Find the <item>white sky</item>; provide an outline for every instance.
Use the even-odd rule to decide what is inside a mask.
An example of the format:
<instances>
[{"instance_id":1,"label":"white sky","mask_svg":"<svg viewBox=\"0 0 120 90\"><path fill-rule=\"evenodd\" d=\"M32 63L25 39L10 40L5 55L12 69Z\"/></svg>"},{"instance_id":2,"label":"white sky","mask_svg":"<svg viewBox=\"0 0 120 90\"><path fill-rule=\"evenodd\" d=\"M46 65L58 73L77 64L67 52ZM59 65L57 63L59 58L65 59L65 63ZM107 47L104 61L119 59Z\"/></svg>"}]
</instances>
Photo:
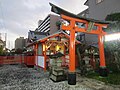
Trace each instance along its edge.
<instances>
[{"instance_id":1,"label":"white sky","mask_svg":"<svg viewBox=\"0 0 120 90\"><path fill-rule=\"evenodd\" d=\"M11 49L14 48L14 40L20 36L27 37L27 35L29 30L35 30L36 27L37 29L38 21L38 20L42 19L43 20L47 15L51 13L49 2L50 2L58 6L59 6L64 9L75 14L77 14L86 9L88 7L83 5L86 0L0 0L0 32L5 33L7 33L7 47Z\"/></svg>"}]
</instances>

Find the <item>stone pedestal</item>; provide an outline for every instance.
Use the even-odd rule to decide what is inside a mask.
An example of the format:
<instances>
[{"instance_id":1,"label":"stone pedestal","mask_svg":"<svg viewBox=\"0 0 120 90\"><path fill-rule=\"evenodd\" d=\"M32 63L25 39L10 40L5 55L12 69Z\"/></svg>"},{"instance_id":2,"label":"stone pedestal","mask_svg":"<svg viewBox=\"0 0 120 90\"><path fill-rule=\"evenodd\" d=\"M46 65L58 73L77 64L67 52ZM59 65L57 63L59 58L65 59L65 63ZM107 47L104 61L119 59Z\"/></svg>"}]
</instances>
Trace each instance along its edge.
<instances>
[{"instance_id":1,"label":"stone pedestal","mask_svg":"<svg viewBox=\"0 0 120 90\"><path fill-rule=\"evenodd\" d=\"M109 76L108 75L108 71L106 67L101 67L100 66L99 71L100 76L105 77Z\"/></svg>"},{"instance_id":2,"label":"stone pedestal","mask_svg":"<svg viewBox=\"0 0 120 90\"><path fill-rule=\"evenodd\" d=\"M56 68L52 68L52 74L50 75L50 79L54 81L55 82L63 81L66 80L66 76L64 74L64 70L63 69L59 67L59 69L57 66Z\"/></svg>"},{"instance_id":3,"label":"stone pedestal","mask_svg":"<svg viewBox=\"0 0 120 90\"><path fill-rule=\"evenodd\" d=\"M69 72L68 77L68 84L71 85L76 85L76 73L74 72Z\"/></svg>"},{"instance_id":4,"label":"stone pedestal","mask_svg":"<svg viewBox=\"0 0 120 90\"><path fill-rule=\"evenodd\" d=\"M54 81L55 82L63 81L66 80L66 75L64 73L64 69L60 66L62 65L62 61L61 58L57 58L55 59L51 59L51 63L50 61L51 67L51 72L50 79Z\"/></svg>"}]
</instances>

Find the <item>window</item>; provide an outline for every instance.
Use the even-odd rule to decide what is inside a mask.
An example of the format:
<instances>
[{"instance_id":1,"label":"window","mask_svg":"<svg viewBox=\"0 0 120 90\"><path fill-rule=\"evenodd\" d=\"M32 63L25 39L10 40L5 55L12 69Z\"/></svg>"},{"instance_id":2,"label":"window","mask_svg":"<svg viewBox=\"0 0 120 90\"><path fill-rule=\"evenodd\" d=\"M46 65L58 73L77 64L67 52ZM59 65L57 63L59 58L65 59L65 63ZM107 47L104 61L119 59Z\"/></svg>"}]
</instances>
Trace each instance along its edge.
<instances>
[{"instance_id":1,"label":"window","mask_svg":"<svg viewBox=\"0 0 120 90\"><path fill-rule=\"evenodd\" d=\"M103 1L105 0L96 0L96 4L98 4L102 2Z\"/></svg>"}]
</instances>

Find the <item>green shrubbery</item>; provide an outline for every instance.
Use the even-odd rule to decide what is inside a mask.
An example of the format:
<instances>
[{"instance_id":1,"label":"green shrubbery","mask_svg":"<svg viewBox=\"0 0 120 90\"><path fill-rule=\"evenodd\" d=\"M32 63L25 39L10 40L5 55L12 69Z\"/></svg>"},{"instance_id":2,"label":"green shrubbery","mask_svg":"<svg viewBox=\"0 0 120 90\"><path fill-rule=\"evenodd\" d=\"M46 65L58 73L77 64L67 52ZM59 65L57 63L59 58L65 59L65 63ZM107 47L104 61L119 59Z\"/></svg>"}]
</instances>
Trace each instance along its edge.
<instances>
[{"instance_id":1,"label":"green shrubbery","mask_svg":"<svg viewBox=\"0 0 120 90\"><path fill-rule=\"evenodd\" d=\"M108 21L120 21L120 11L119 13L115 13L108 15L107 16L105 20Z\"/></svg>"},{"instance_id":2,"label":"green shrubbery","mask_svg":"<svg viewBox=\"0 0 120 90\"><path fill-rule=\"evenodd\" d=\"M107 76L109 77L102 77L98 75L100 74L96 73L91 73L87 75L88 78L92 78L106 83L106 84L110 83L108 84L120 85L120 73L111 73Z\"/></svg>"},{"instance_id":3,"label":"green shrubbery","mask_svg":"<svg viewBox=\"0 0 120 90\"><path fill-rule=\"evenodd\" d=\"M120 51L120 40L113 40L115 41L111 41L105 42L105 48L106 60L108 69L113 72L119 72L120 70L120 53L119 55ZM119 32L120 34L120 13L114 13L109 15L106 17L107 22L108 21L110 21L113 23L109 24L109 25L107 29L105 31L108 33L115 33ZM114 22L112 22L113 20Z\"/></svg>"}]
</instances>

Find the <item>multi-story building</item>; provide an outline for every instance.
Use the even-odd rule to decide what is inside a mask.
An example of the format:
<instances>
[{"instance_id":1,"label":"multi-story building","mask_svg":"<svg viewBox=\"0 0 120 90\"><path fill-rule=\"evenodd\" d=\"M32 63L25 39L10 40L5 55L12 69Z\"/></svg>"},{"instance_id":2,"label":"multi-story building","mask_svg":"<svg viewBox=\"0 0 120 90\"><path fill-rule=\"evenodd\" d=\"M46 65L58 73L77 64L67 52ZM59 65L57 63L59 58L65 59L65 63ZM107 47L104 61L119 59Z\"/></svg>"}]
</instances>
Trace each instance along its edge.
<instances>
[{"instance_id":1,"label":"multi-story building","mask_svg":"<svg viewBox=\"0 0 120 90\"><path fill-rule=\"evenodd\" d=\"M88 18L90 18L98 20L105 20L106 16L110 14L120 12L120 0L88 0L83 4L88 6L88 8L82 12L78 14L78 16L82 16ZM80 32L78 36L79 40L83 40L84 42L88 44L97 43L98 42L97 37L99 36L95 35L87 34L83 33L81 34Z\"/></svg>"},{"instance_id":2,"label":"multi-story building","mask_svg":"<svg viewBox=\"0 0 120 90\"><path fill-rule=\"evenodd\" d=\"M34 31L39 32L47 33L48 35L51 34L52 34L58 30L58 27L56 26L56 22L60 20L60 17L56 15L49 14L39 25L37 29Z\"/></svg>"},{"instance_id":3,"label":"multi-story building","mask_svg":"<svg viewBox=\"0 0 120 90\"><path fill-rule=\"evenodd\" d=\"M5 46L5 42L4 41L0 39L0 48L4 48Z\"/></svg>"},{"instance_id":4,"label":"multi-story building","mask_svg":"<svg viewBox=\"0 0 120 90\"><path fill-rule=\"evenodd\" d=\"M113 13L120 12L120 0L88 0L83 4L89 7L88 8L82 12L77 15L82 16L83 16L94 19L101 20L105 20L106 16Z\"/></svg>"},{"instance_id":5,"label":"multi-story building","mask_svg":"<svg viewBox=\"0 0 120 90\"><path fill-rule=\"evenodd\" d=\"M43 20L39 20L38 23L38 27L40 24Z\"/></svg>"},{"instance_id":6,"label":"multi-story building","mask_svg":"<svg viewBox=\"0 0 120 90\"><path fill-rule=\"evenodd\" d=\"M60 19L60 17L56 15L49 14L44 20L39 20L38 23L38 27L34 30L36 31L33 31L29 30L28 35L27 45L28 45L39 39L43 38L54 33L58 31L58 26L57 28L56 21L57 23Z\"/></svg>"},{"instance_id":7,"label":"multi-story building","mask_svg":"<svg viewBox=\"0 0 120 90\"><path fill-rule=\"evenodd\" d=\"M19 37L21 38L17 38L15 41L15 49L16 49L20 48L18 49L24 49L25 45L26 39L23 38L25 37Z\"/></svg>"},{"instance_id":8,"label":"multi-story building","mask_svg":"<svg viewBox=\"0 0 120 90\"><path fill-rule=\"evenodd\" d=\"M0 33L0 48L5 49L6 48L6 33ZM5 41L3 40L2 39L2 35L5 34Z\"/></svg>"}]
</instances>

